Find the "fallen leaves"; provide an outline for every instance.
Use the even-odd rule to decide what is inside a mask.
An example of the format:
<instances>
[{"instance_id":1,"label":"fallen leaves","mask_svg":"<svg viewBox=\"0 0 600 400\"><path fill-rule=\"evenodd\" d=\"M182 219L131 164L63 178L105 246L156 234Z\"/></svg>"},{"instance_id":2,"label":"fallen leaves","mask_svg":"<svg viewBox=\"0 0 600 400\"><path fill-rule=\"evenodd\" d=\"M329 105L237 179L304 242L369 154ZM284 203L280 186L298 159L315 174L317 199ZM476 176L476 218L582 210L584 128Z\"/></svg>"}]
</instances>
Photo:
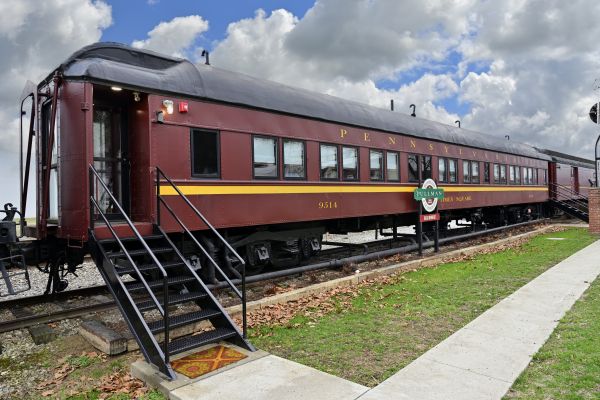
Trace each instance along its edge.
<instances>
[{"instance_id":1,"label":"fallen leaves","mask_svg":"<svg viewBox=\"0 0 600 400\"><path fill-rule=\"evenodd\" d=\"M98 397L99 399L103 400L118 394L128 394L131 398L136 399L141 397L148 392L148 388L144 386L143 382L133 377L128 373L120 371L109 375L102 378L97 388L102 392Z\"/></svg>"},{"instance_id":2,"label":"fallen leaves","mask_svg":"<svg viewBox=\"0 0 600 400\"><path fill-rule=\"evenodd\" d=\"M318 319L332 312L344 312L353 308L352 299L358 296L362 288L377 285L374 291L381 290L383 286L396 283L407 279L403 274L425 268L435 268L441 264L457 262L468 261L482 254L492 254L512 249L518 251L526 242L530 241L532 237L525 237L479 249L469 254L463 252L453 256L444 257L430 264L424 264L417 268L411 267L400 270L391 275L372 278L351 286L335 288L318 293L314 293L298 299L276 304L268 305L247 314L247 324L249 328L263 327L286 326L290 328L297 328L303 325L298 323L290 323L295 317L300 316L308 318L310 323L314 323ZM379 296L375 296L371 291L361 292L371 301L379 302L378 308L384 308L386 299L391 293ZM265 295L273 295L291 290L294 288L282 288L276 285L272 285L265 289ZM343 271L348 274L353 274L357 270L356 265L343 266ZM552 227L546 229L543 233L550 233L564 231L564 227ZM266 331L258 335L272 336L272 332ZM237 317L234 321L241 327L241 318ZM402 304L390 304L395 308L401 308ZM400 255L396 256L400 261ZM484 240L489 241L490 237Z\"/></svg>"}]
</instances>

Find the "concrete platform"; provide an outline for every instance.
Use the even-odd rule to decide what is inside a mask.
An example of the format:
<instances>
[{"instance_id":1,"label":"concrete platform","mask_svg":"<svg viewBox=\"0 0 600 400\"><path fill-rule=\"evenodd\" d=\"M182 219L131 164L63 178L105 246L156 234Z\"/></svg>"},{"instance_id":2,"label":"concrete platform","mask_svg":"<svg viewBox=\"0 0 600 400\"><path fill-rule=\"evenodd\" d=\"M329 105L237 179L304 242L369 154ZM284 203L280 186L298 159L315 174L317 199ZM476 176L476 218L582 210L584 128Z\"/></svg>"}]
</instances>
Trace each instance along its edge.
<instances>
[{"instance_id":1,"label":"concrete platform","mask_svg":"<svg viewBox=\"0 0 600 400\"><path fill-rule=\"evenodd\" d=\"M493 307L394 375L362 396L359 400L400 399L442 399L446 400L491 399L501 399L511 387L514 381L528 365L532 357L551 335L558 322L596 278L600 272L600 242L599 240L553 267Z\"/></svg>"},{"instance_id":2,"label":"concrete platform","mask_svg":"<svg viewBox=\"0 0 600 400\"><path fill-rule=\"evenodd\" d=\"M175 390L169 395L172 400L220 400L224 399L235 400L258 400L262 399L285 400L304 400L308 399L331 400L352 400L357 398L368 390L368 388L346 380L276 356L270 355L256 360Z\"/></svg>"}]
</instances>

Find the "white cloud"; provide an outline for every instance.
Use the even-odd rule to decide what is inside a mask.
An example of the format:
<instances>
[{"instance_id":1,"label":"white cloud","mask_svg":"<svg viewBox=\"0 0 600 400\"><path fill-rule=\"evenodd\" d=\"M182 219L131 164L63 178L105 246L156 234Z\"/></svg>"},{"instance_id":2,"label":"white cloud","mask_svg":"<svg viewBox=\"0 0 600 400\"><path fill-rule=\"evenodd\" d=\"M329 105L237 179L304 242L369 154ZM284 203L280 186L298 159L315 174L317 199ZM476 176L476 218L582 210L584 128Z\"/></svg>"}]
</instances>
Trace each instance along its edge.
<instances>
[{"instance_id":1,"label":"white cloud","mask_svg":"<svg viewBox=\"0 0 600 400\"><path fill-rule=\"evenodd\" d=\"M84 46L99 40L103 29L109 26L112 22L110 6L101 1L79 0L51 0L42 2L35 0L3 0L0 4L0 67L4 77L0 81L0 124L3 128L0 134L0 159L2 163L3 172L0 176L0 187L18 188L18 124L19 118L18 101L26 80L38 82L48 74L74 51ZM6 202L18 202L18 191L8 190L0 193L0 206Z\"/></svg>"},{"instance_id":2,"label":"white cloud","mask_svg":"<svg viewBox=\"0 0 600 400\"><path fill-rule=\"evenodd\" d=\"M186 50L190 48L198 36L209 29L209 23L201 17L197 15L182 17L177 17L167 22L162 22L152 29L148 34L148 38L144 40L137 40L132 43L133 47L149 49L162 53L169 54L180 57L184 57Z\"/></svg>"},{"instance_id":3,"label":"white cloud","mask_svg":"<svg viewBox=\"0 0 600 400\"><path fill-rule=\"evenodd\" d=\"M376 14L384 15L382 5L394 6L395 2L384 2L376 7L372 14L364 14L361 24L356 24L356 20L346 20L349 14L362 12L369 2L346 3L343 15L335 15L332 10L339 4L335 1L319 1L303 19L299 19L287 10L275 10L269 16L262 10L258 10L254 17L232 23L228 26L226 38L217 44L212 54L212 63L216 66L279 82L365 103L384 108L389 108L390 99L394 99L398 110L405 113L411 103L419 104L419 116L451 123L457 118L433 103L454 95L459 87L448 74L426 74L415 81L395 89L386 90L377 87L376 80L398 72L398 68L411 68L417 58L423 58L428 48L444 53L444 46L451 46L451 40L443 46L438 40L422 39L405 32L400 33L419 45L408 45L420 48L413 52L404 53L390 64L388 57L395 49L376 49L371 53L365 48L346 45L362 34L372 38L366 41L375 41L379 30L397 30L397 22L390 18L375 24ZM418 2L413 5L418 8L420 16L427 7ZM462 32L462 27L458 23L447 30ZM354 8L353 13L346 8ZM327 19L327 26L322 26Z\"/></svg>"}]
</instances>

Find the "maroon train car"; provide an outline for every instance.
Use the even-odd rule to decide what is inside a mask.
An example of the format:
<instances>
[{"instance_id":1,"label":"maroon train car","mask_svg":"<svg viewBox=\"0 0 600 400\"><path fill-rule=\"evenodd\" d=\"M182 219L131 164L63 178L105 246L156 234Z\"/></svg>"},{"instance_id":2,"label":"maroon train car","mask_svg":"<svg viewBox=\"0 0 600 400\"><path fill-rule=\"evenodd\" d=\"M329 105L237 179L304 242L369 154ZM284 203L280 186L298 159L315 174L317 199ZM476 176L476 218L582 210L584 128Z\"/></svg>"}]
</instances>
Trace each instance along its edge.
<instances>
[{"instance_id":1,"label":"maroon train car","mask_svg":"<svg viewBox=\"0 0 600 400\"><path fill-rule=\"evenodd\" d=\"M591 160L551 150L543 149L538 150L550 156L552 160L549 164L549 168L553 178L551 184L557 184L557 189L556 198L563 201L569 201L575 198L587 199L589 195L589 189L595 186L595 169L594 162Z\"/></svg>"},{"instance_id":2,"label":"maroon train car","mask_svg":"<svg viewBox=\"0 0 600 400\"><path fill-rule=\"evenodd\" d=\"M276 265L275 259L298 257L306 247L311 254L318 250L323 232L361 231L369 228L414 224L416 204L412 197L413 189L424 179L432 176L447 193L440 207L443 223L459 217L495 225L540 216L542 204L548 200L548 164L550 157L525 144L497 139L486 135L234 73L113 43L97 43L75 53L30 93L40 135L29 134L35 141L37 188L36 225L23 227L27 235L39 239L56 238L73 254L76 248L84 249L91 226L99 239L111 236L103 224L95 224L96 214L90 211L89 168L91 164L142 234L150 234L158 220L156 195L159 191L181 220L200 237L207 224L197 218L165 178L156 186L157 166L229 241L249 254L263 253L259 263ZM181 227L171 215L164 212L160 225L169 233L181 232ZM119 218L108 196L94 192L105 214ZM115 222L117 233L127 236L131 231ZM23 185L21 209L25 209L27 185Z\"/></svg>"}]
</instances>

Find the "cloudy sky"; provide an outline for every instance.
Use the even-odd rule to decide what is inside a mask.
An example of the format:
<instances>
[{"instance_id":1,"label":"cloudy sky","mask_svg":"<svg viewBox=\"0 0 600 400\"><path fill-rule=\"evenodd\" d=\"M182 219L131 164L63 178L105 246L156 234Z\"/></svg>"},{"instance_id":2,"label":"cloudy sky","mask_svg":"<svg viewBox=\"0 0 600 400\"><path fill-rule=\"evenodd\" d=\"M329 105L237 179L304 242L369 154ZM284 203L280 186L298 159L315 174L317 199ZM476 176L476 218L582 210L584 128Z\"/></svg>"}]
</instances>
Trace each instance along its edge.
<instances>
[{"instance_id":1,"label":"cloudy sky","mask_svg":"<svg viewBox=\"0 0 600 400\"><path fill-rule=\"evenodd\" d=\"M397 112L409 112L408 104L417 104L417 116L449 124L460 118L463 126L503 138L507 133L509 138L593 159L593 145L599 129L588 120L589 107L600 97L595 82L600 76L600 2L589 0L507 0L501 1L477 0L316 0L223 0L219 1L157 0L105 1L97 0L1 0L0 5L0 125L0 204L18 201L18 98L27 80L38 81L79 47L98 41L116 41L202 62L201 51L207 48L211 53L211 65L387 108L391 99L395 100Z\"/></svg>"}]
</instances>

